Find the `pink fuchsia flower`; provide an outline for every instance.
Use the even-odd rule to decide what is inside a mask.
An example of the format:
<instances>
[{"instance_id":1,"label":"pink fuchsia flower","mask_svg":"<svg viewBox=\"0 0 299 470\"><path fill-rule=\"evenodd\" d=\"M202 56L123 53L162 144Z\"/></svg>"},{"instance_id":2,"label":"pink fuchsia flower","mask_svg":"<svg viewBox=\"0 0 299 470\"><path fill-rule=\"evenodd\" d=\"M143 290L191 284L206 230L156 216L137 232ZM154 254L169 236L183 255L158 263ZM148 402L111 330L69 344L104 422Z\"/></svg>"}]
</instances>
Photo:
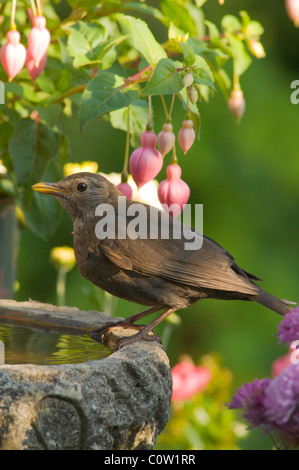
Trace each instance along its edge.
<instances>
[{"instance_id":1,"label":"pink fuchsia flower","mask_svg":"<svg viewBox=\"0 0 299 470\"><path fill-rule=\"evenodd\" d=\"M299 0L286 0L285 3L287 13L290 18L294 23L296 27L299 27Z\"/></svg>"},{"instance_id":2,"label":"pink fuchsia flower","mask_svg":"<svg viewBox=\"0 0 299 470\"><path fill-rule=\"evenodd\" d=\"M230 97L228 101L228 107L230 112L236 121L239 122L244 114L246 103L243 95L243 91L240 89L232 89Z\"/></svg>"},{"instance_id":3,"label":"pink fuchsia flower","mask_svg":"<svg viewBox=\"0 0 299 470\"><path fill-rule=\"evenodd\" d=\"M25 63L26 57L26 50L24 46L20 42L20 33L15 30L11 30L7 32L7 42L2 46L1 51L1 62L4 69L10 81L21 71Z\"/></svg>"},{"instance_id":4,"label":"pink fuchsia flower","mask_svg":"<svg viewBox=\"0 0 299 470\"><path fill-rule=\"evenodd\" d=\"M156 134L152 131L145 131L141 136L141 147L134 150L130 157L129 165L131 174L139 190L144 184L145 184L155 178L160 171L163 165L163 159L161 153L155 148L157 140Z\"/></svg>"},{"instance_id":5,"label":"pink fuchsia flower","mask_svg":"<svg viewBox=\"0 0 299 470\"><path fill-rule=\"evenodd\" d=\"M211 379L211 372L203 366L195 366L192 362L185 360L175 365L172 370L173 390L172 397L172 401L178 401L187 400L191 398L196 394L202 391L207 386Z\"/></svg>"},{"instance_id":6,"label":"pink fuchsia flower","mask_svg":"<svg viewBox=\"0 0 299 470\"><path fill-rule=\"evenodd\" d=\"M178 134L178 138L179 144L185 154L190 149L194 142L195 138L195 132L193 128L193 121L190 119L185 119L182 123L182 127L179 132Z\"/></svg>"},{"instance_id":7,"label":"pink fuchsia flower","mask_svg":"<svg viewBox=\"0 0 299 470\"><path fill-rule=\"evenodd\" d=\"M172 131L173 127L171 123L166 123L163 125L163 129L158 135L158 147L163 157L173 148L175 141L175 136L173 132Z\"/></svg>"},{"instance_id":8,"label":"pink fuchsia flower","mask_svg":"<svg viewBox=\"0 0 299 470\"><path fill-rule=\"evenodd\" d=\"M278 327L278 336L281 344L286 342L291 343L294 341L299 340L299 306L298 306L285 315Z\"/></svg>"},{"instance_id":9,"label":"pink fuchsia flower","mask_svg":"<svg viewBox=\"0 0 299 470\"><path fill-rule=\"evenodd\" d=\"M35 60L31 57L29 52L27 49L26 62L26 66L31 79L34 81L41 74L45 67L47 62L47 55L46 52L40 61L38 66L36 66Z\"/></svg>"},{"instance_id":10,"label":"pink fuchsia flower","mask_svg":"<svg viewBox=\"0 0 299 470\"><path fill-rule=\"evenodd\" d=\"M274 377L274 378L281 374L283 370L284 370L292 363L291 360L293 350L291 349L287 354L282 356L282 357L277 358L272 364L272 377Z\"/></svg>"},{"instance_id":11,"label":"pink fuchsia flower","mask_svg":"<svg viewBox=\"0 0 299 470\"><path fill-rule=\"evenodd\" d=\"M132 194L133 192L131 186L126 182L122 182L118 184L117 187L121 193L127 197L127 198L131 200L132 198Z\"/></svg>"},{"instance_id":12,"label":"pink fuchsia flower","mask_svg":"<svg viewBox=\"0 0 299 470\"><path fill-rule=\"evenodd\" d=\"M46 27L46 18L42 15L38 15L32 19L33 28L31 30L28 37L28 53L29 57L33 60L36 68L38 68L40 63L45 55L49 46L51 38L50 33Z\"/></svg>"},{"instance_id":13,"label":"pink fuchsia flower","mask_svg":"<svg viewBox=\"0 0 299 470\"><path fill-rule=\"evenodd\" d=\"M271 382L271 379L267 378L260 380L256 379L251 383L245 383L232 398L232 402L229 406L230 409L241 409L244 410L243 417L250 423L251 427L259 427L267 429L271 424L266 414L265 406L264 404L265 394Z\"/></svg>"},{"instance_id":14,"label":"pink fuchsia flower","mask_svg":"<svg viewBox=\"0 0 299 470\"><path fill-rule=\"evenodd\" d=\"M167 179L162 181L159 186L158 191L158 196L161 203L165 211L172 215L173 217L177 217L183 209L185 205L188 201L190 194L190 189L188 185L181 179L181 169L178 164L174 163L169 165L166 170L167 175Z\"/></svg>"}]
</instances>

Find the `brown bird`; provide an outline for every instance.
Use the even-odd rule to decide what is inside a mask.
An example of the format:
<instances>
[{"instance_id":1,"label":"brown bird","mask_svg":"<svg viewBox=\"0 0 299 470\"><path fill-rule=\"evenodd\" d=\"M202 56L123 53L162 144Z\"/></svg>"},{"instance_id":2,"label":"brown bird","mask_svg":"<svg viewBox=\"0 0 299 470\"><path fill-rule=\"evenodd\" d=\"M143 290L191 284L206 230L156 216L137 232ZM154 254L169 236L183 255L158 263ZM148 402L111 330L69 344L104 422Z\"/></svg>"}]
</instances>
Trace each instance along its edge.
<instances>
[{"instance_id":1,"label":"brown bird","mask_svg":"<svg viewBox=\"0 0 299 470\"><path fill-rule=\"evenodd\" d=\"M159 323L174 311L191 305L200 299L209 298L228 300L246 300L255 301L282 315L291 309L286 303L266 292L253 282L261 280L239 267L232 256L216 242L183 225L164 212L147 205L133 202L125 198L114 185L101 175L82 172L67 177L56 183L37 183L31 189L55 196L66 210L73 221L74 239L74 249L78 267L82 276L112 295L151 307L118 323L112 323L95 331L100 337L108 327L119 325L135 327L141 331L132 336L121 339L117 346L119 348L134 341L154 338L147 334ZM137 320L161 309L165 310L147 326L134 324ZM160 231L150 238L150 223L151 214L160 217L158 227ZM203 245L196 250L186 249L187 244L193 236ZM135 208L140 207L146 218L137 224ZM161 238L161 228L170 225L170 239ZM126 211L125 216L118 203L120 195ZM146 225L144 239L137 233ZM173 228L179 231L181 236L176 238L172 233ZM111 217L107 218L110 207L113 209Z\"/></svg>"}]
</instances>

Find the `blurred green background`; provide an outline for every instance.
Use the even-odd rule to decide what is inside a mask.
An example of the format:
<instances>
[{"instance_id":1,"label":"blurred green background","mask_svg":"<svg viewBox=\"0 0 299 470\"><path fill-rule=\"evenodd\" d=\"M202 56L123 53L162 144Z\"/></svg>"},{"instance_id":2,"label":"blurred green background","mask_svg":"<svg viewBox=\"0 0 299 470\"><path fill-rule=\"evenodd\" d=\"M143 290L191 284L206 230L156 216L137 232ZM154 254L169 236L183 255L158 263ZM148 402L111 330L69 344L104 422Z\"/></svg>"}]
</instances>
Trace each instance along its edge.
<instances>
[{"instance_id":1,"label":"blurred green background","mask_svg":"<svg viewBox=\"0 0 299 470\"><path fill-rule=\"evenodd\" d=\"M177 151L184 178L191 188L191 203L202 203L204 207L204 233L218 242L230 252L241 266L264 280L263 287L280 298L299 301L299 265L298 260L299 236L299 105L290 104L291 82L299 78L299 32L287 16L283 0L227 0L221 8L216 0L210 0L203 8L208 18L219 26L220 18L226 13L236 14L243 9L248 11L250 17L261 22L266 30L262 40L267 54L265 59L255 60L241 81L247 105L241 125L237 125L228 112L226 102L219 92L209 103L200 105L202 122L201 137L186 156ZM221 355L226 366L233 372L235 388L257 377L270 376L272 360L285 353L285 348L278 346L276 335L280 316L257 304L237 301L233 302L207 300L179 313L183 324L172 333L167 349L172 367L183 354L190 354L196 362L202 354L215 351ZM67 214L63 212L58 230L47 244L29 231L21 232L18 265L19 288L16 294L16 300L26 300L30 298L44 302L56 303L56 272L48 259L52 246L72 245L72 226ZM70 162L93 160L98 162L100 172L121 172L125 143L125 133L112 129L108 122L100 120L87 127L83 135L79 134L76 116L72 119L62 118L62 125L71 142ZM66 304L84 309L104 309L102 293L79 275L77 267L67 277ZM269 446L258 430L241 442L242 448L255 449ZM117 299L114 303L115 315L128 316L138 311L140 307ZM160 131L164 122L164 115L159 99L154 100L156 134ZM178 103L173 116L174 129L177 134L185 114ZM152 24L155 34L162 39L165 32ZM165 167L170 161L169 155L158 179L165 179ZM165 325L156 330L161 333Z\"/></svg>"}]
</instances>

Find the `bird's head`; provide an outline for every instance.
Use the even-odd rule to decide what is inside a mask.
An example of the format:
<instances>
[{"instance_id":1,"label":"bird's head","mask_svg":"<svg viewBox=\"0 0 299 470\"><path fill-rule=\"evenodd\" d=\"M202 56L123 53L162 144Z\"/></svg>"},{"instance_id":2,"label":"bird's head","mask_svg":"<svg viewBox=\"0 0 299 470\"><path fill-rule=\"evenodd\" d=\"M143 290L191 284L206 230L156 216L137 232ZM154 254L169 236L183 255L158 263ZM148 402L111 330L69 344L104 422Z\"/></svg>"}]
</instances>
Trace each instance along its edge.
<instances>
[{"instance_id":1,"label":"bird's head","mask_svg":"<svg viewBox=\"0 0 299 470\"><path fill-rule=\"evenodd\" d=\"M119 195L117 188L104 177L98 174L84 172L76 173L66 177L57 183L38 183L32 186L33 190L48 194L55 196L67 211L70 216L73 220L78 217L94 216L96 208L99 204L106 203L112 203L115 197Z\"/></svg>"}]
</instances>

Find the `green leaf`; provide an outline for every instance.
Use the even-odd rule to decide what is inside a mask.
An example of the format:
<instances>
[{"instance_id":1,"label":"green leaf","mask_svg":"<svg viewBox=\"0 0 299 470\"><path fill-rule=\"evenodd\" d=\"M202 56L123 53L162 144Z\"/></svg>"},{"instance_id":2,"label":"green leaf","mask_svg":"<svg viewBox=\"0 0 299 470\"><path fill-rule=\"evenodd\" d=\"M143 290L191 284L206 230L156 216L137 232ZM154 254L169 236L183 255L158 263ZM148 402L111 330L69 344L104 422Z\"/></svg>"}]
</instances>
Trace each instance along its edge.
<instances>
[{"instance_id":1,"label":"green leaf","mask_svg":"<svg viewBox=\"0 0 299 470\"><path fill-rule=\"evenodd\" d=\"M181 74L177 72L177 67L175 62L168 58L166 59L161 59L158 63L150 80L142 91L148 95L156 95L173 94L179 92L183 87L183 80Z\"/></svg>"},{"instance_id":2,"label":"green leaf","mask_svg":"<svg viewBox=\"0 0 299 470\"><path fill-rule=\"evenodd\" d=\"M26 208L28 208L32 197L32 193L30 189L31 185L39 181L51 160L56 156L59 146L59 135L55 132L49 129L43 124L27 118L21 120L16 124L14 134L11 139L9 145L9 150L12 156L17 184L24 188L23 200Z\"/></svg>"},{"instance_id":3,"label":"green leaf","mask_svg":"<svg viewBox=\"0 0 299 470\"><path fill-rule=\"evenodd\" d=\"M258 38L264 33L264 29L262 25L259 22L255 21L251 21L247 27L246 29L246 33L251 37Z\"/></svg>"},{"instance_id":4,"label":"green leaf","mask_svg":"<svg viewBox=\"0 0 299 470\"><path fill-rule=\"evenodd\" d=\"M242 75L247 69L252 62L251 58L247 52L242 41L238 39L231 33L227 33L227 37L229 41L229 48L234 59L234 73L238 76Z\"/></svg>"},{"instance_id":5,"label":"green leaf","mask_svg":"<svg viewBox=\"0 0 299 470\"><path fill-rule=\"evenodd\" d=\"M68 28L71 32L67 43L67 49L70 56L76 59L77 56L82 57L86 56L89 52L107 39L107 34L106 30L102 25L98 24L90 23L78 22L77 24Z\"/></svg>"},{"instance_id":6,"label":"green leaf","mask_svg":"<svg viewBox=\"0 0 299 470\"><path fill-rule=\"evenodd\" d=\"M144 100L138 100L138 101L131 103L128 107L118 110L110 112L110 119L111 125L115 128L125 131L127 130L127 123L128 111L129 113L129 127L130 135L132 136L131 141L131 145L136 148L140 143L140 136L145 130L148 120L148 102Z\"/></svg>"},{"instance_id":7,"label":"green leaf","mask_svg":"<svg viewBox=\"0 0 299 470\"><path fill-rule=\"evenodd\" d=\"M123 78L115 74L105 71L100 71L96 77L89 82L82 95L79 113L79 119L80 129L82 130L85 125L99 118L108 112L128 106L131 102L136 101L139 97L139 93L134 90L128 90L123 88L124 82Z\"/></svg>"},{"instance_id":8,"label":"green leaf","mask_svg":"<svg viewBox=\"0 0 299 470\"><path fill-rule=\"evenodd\" d=\"M157 19L163 23L166 23L166 19L159 9L155 8L144 3L134 2L135 1L131 2L125 3L124 4L122 8L124 10L132 10L132 9L140 12L141 13L150 15Z\"/></svg>"},{"instance_id":9,"label":"green leaf","mask_svg":"<svg viewBox=\"0 0 299 470\"><path fill-rule=\"evenodd\" d=\"M154 67L160 59L168 57L166 53L160 44L157 42L149 28L145 22L139 19L129 16L125 16L129 23L135 48L139 51L150 65Z\"/></svg>"},{"instance_id":10,"label":"green leaf","mask_svg":"<svg viewBox=\"0 0 299 470\"><path fill-rule=\"evenodd\" d=\"M188 33L192 36L197 36L197 26L195 21L188 6L189 6L188 2L180 0L162 0L160 5L163 14L167 18L178 28L182 30L185 34Z\"/></svg>"},{"instance_id":11,"label":"green leaf","mask_svg":"<svg viewBox=\"0 0 299 470\"><path fill-rule=\"evenodd\" d=\"M43 194L30 190L32 194L32 203L28 212L22 202L22 196L20 204L23 209L26 220L31 230L38 236L45 240L47 240L55 231L59 223L62 210L62 208L55 198L51 196ZM59 180L61 177L55 165L51 163L40 179L44 181L50 181L54 182Z\"/></svg>"},{"instance_id":12,"label":"green leaf","mask_svg":"<svg viewBox=\"0 0 299 470\"><path fill-rule=\"evenodd\" d=\"M184 42L180 42L181 47L183 52L184 60L187 66L189 66L189 67L193 65L195 61L195 53L193 47L188 44Z\"/></svg>"},{"instance_id":13,"label":"green leaf","mask_svg":"<svg viewBox=\"0 0 299 470\"><path fill-rule=\"evenodd\" d=\"M193 68L193 72L194 82L199 84L202 85L208 86L212 89L215 90L214 81L214 77L212 72L206 61L202 56L196 55L195 60L195 68Z\"/></svg>"},{"instance_id":14,"label":"green leaf","mask_svg":"<svg viewBox=\"0 0 299 470\"><path fill-rule=\"evenodd\" d=\"M225 15L222 19L221 24L224 31L229 32L233 32L241 30L242 26L238 18L232 15Z\"/></svg>"},{"instance_id":15,"label":"green leaf","mask_svg":"<svg viewBox=\"0 0 299 470\"><path fill-rule=\"evenodd\" d=\"M205 20L205 25L208 27L211 43L214 43L218 41L219 39L220 34L218 29L215 24L207 20Z\"/></svg>"}]
</instances>

